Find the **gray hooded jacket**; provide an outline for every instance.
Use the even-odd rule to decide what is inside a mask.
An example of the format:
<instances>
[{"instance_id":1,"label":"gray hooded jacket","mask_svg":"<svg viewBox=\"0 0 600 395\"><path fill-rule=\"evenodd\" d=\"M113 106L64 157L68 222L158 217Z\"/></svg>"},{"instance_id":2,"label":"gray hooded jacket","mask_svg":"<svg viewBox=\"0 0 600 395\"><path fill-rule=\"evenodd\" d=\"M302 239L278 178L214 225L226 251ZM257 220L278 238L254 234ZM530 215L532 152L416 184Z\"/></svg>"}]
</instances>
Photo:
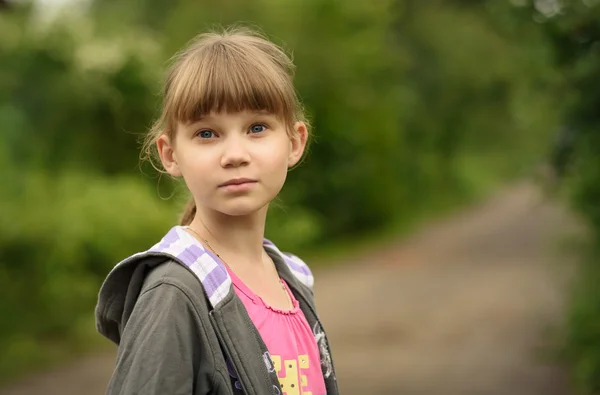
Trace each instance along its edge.
<instances>
[{"instance_id":1,"label":"gray hooded jacket","mask_svg":"<svg viewBox=\"0 0 600 395\"><path fill-rule=\"evenodd\" d=\"M96 310L97 329L100 333L119 345L116 367L107 389L107 395L175 395L236 394L258 395L279 394L283 392L266 346L232 287L231 279L221 261L186 232L183 227L177 226L169 231L161 241L147 251L133 255L116 265L102 285ZM317 315L312 291L313 277L307 265L295 256L283 253L271 242L265 241L264 248L273 260L280 275L289 285L311 327L320 351L322 371L328 395L339 394L328 340Z\"/></svg>"}]
</instances>

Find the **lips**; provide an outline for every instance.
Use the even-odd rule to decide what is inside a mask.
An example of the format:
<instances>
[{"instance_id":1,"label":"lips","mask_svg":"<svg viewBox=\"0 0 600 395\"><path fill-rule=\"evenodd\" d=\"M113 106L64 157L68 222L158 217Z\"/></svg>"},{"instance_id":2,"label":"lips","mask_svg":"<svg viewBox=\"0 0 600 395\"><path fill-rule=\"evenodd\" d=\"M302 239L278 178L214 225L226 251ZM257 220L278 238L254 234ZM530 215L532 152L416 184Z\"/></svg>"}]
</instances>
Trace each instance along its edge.
<instances>
[{"instance_id":1,"label":"lips","mask_svg":"<svg viewBox=\"0 0 600 395\"><path fill-rule=\"evenodd\" d=\"M223 187L239 185L247 184L256 182L257 181L252 179L246 178L236 178L227 181L219 185L219 187Z\"/></svg>"}]
</instances>

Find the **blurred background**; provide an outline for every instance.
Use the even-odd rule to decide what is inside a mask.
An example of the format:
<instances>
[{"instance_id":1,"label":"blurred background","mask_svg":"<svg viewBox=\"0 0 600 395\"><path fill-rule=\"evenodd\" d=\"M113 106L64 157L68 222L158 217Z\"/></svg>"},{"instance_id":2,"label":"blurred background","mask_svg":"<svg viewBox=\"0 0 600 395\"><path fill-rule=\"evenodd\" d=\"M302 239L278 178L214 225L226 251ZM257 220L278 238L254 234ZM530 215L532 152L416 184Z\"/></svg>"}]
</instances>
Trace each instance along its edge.
<instances>
[{"instance_id":1,"label":"blurred background","mask_svg":"<svg viewBox=\"0 0 600 395\"><path fill-rule=\"evenodd\" d=\"M269 212L267 236L284 249L305 257L317 273L317 297L331 335L342 394L598 394L600 390L600 304L598 255L600 236L600 0L218 0L0 0L0 394L102 394L112 368L115 350L94 331L93 310L101 281L118 261L155 243L176 221L186 197L183 188L139 161L140 140L158 112L162 73L169 57L199 32L237 22L257 27L292 53L297 66L296 85L312 123L315 137L308 160L291 174L278 202Z\"/></svg>"}]
</instances>

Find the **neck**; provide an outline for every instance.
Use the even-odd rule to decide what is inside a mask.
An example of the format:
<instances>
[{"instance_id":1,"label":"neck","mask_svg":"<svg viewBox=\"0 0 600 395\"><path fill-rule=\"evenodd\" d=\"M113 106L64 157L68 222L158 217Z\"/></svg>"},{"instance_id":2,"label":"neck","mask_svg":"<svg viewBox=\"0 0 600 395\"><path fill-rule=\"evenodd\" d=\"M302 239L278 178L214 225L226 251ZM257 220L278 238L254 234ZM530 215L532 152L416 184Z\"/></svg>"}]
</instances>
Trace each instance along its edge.
<instances>
[{"instance_id":1,"label":"neck","mask_svg":"<svg viewBox=\"0 0 600 395\"><path fill-rule=\"evenodd\" d=\"M267 206L247 216L231 216L212 210L198 210L189 226L197 236L206 240L200 240L204 243L208 242L208 247L212 249L226 261L233 262L238 262L234 266L241 264L262 264L264 255L263 243L267 210Z\"/></svg>"}]
</instances>

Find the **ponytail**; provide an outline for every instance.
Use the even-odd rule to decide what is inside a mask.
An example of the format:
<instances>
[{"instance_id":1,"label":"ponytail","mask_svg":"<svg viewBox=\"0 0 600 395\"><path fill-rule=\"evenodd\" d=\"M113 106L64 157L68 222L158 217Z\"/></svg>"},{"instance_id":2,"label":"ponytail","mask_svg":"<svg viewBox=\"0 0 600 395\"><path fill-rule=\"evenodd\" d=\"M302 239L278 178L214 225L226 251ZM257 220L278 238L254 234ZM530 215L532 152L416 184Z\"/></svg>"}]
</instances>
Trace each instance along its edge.
<instances>
[{"instance_id":1,"label":"ponytail","mask_svg":"<svg viewBox=\"0 0 600 395\"><path fill-rule=\"evenodd\" d=\"M180 219L180 225L185 226L190 225L193 220L195 216L196 212L196 206L193 196L187 203L183 212Z\"/></svg>"}]
</instances>

